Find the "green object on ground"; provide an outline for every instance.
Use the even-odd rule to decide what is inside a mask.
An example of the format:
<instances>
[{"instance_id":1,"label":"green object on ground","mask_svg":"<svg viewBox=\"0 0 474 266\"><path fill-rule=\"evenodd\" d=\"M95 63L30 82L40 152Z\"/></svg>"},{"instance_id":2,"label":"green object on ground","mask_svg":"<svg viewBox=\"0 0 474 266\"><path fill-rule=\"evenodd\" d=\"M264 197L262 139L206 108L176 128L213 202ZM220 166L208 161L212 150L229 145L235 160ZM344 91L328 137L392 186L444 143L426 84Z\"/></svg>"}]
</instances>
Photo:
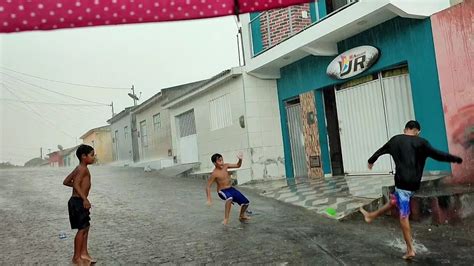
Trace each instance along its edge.
<instances>
[{"instance_id":1,"label":"green object on ground","mask_svg":"<svg viewBox=\"0 0 474 266\"><path fill-rule=\"evenodd\" d=\"M335 216L336 214L336 210L332 208L327 208L326 211L327 214L331 216Z\"/></svg>"}]
</instances>

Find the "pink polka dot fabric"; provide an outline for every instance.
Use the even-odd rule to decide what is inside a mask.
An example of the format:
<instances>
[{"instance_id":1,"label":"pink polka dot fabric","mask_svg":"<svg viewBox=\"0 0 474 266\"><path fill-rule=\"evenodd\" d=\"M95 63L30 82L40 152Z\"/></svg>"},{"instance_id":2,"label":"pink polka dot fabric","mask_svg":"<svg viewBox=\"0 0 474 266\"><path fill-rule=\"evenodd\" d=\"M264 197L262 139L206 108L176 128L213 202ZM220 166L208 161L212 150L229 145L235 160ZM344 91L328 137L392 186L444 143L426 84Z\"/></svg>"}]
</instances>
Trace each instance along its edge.
<instances>
[{"instance_id":1,"label":"pink polka dot fabric","mask_svg":"<svg viewBox=\"0 0 474 266\"><path fill-rule=\"evenodd\" d=\"M305 3L312 2L307 0L306 1L298 0L268 0L264 1L246 0L240 0L238 1L239 5L239 9L240 13L243 13L256 12L279 8Z\"/></svg>"},{"instance_id":2,"label":"pink polka dot fabric","mask_svg":"<svg viewBox=\"0 0 474 266\"><path fill-rule=\"evenodd\" d=\"M108 25L184 20L206 18L233 15L236 11L236 2L238 5L238 13L254 12L306 2L301 0L279 0L253 1L243 0L237 1L229 0L104 0L0 0L0 32L4 33L37 30L52 30L56 29Z\"/></svg>"}]
</instances>

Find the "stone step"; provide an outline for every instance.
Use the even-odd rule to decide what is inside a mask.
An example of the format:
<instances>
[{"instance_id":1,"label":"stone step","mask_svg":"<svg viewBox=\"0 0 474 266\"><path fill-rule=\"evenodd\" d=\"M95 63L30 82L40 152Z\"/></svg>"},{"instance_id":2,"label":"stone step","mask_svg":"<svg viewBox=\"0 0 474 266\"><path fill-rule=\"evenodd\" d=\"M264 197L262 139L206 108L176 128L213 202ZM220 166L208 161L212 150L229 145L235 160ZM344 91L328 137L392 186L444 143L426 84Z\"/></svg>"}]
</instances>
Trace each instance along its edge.
<instances>
[{"instance_id":1,"label":"stone step","mask_svg":"<svg viewBox=\"0 0 474 266\"><path fill-rule=\"evenodd\" d=\"M157 171L156 172L157 175L169 177L187 177L194 171L199 168L200 164L201 163L191 163L187 164L181 164L163 168Z\"/></svg>"}]
</instances>

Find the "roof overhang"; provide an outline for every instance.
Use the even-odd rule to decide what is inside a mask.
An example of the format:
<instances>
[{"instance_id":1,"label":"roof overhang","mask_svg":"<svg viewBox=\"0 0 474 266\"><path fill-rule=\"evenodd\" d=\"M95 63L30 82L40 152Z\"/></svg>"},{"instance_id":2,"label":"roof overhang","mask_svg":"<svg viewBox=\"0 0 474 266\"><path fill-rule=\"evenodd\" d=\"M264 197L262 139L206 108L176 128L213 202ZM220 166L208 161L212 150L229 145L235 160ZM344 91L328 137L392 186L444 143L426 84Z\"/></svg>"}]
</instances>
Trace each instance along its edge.
<instances>
[{"instance_id":1,"label":"roof overhang","mask_svg":"<svg viewBox=\"0 0 474 266\"><path fill-rule=\"evenodd\" d=\"M242 75L242 70L239 66L235 68L233 68L223 75L220 75L215 78L211 78L208 83L206 83L195 90L187 94L173 100L164 104L162 108L172 108L180 105L201 94L211 89L228 81L228 80L236 77Z\"/></svg>"}]
</instances>

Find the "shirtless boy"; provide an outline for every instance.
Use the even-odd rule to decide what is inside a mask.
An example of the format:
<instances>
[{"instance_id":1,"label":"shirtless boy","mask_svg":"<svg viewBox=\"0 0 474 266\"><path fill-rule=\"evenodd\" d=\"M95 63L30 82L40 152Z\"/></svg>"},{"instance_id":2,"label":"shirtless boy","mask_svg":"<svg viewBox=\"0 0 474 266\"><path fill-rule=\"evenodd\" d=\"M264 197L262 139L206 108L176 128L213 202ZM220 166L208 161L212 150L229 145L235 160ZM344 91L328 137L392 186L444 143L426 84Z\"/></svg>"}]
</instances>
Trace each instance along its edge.
<instances>
[{"instance_id":1,"label":"shirtless boy","mask_svg":"<svg viewBox=\"0 0 474 266\"><path fill-rule=\"evenodd\" d=\"M62 184L73 188L72 195L68 202L68 207L70 223L72 229L78 229L74 242L74 253L72 263L78 265L88 265L95 262L88 253L87 245L88 235L90 224L90 212L91 204L87 197L88 197L91 186L91 176L87 165L94 163L95 158L94 149L88 145L80 145L77 150L76 153L80 163L65 179Z\"/></svg>"},{"instance_id":2,"label":"shirtless boy","mask_svg":"<svg viewBox=\"0 0 474 266\"><path fill-rule=\"evenodd\" d=\"M225 164L222 155L215 153L217 154L212 155L211 160L215 167L210 177L206 188L207 198L207 204L210 205L212 204L210 189L213 183L216 182L218 195L221 199L225 201L225 213L223 223L225 226L228 222L230 214L231 206L234 202L241 206L239 220L243 222L250 219L245 214L249 204L249 200L245 196L232 186L232 181L228 172L228 169L236 168L240 168L242 164L242 153L238 153L238 162L235 164Z\"/></svg>"}]
</instances>

